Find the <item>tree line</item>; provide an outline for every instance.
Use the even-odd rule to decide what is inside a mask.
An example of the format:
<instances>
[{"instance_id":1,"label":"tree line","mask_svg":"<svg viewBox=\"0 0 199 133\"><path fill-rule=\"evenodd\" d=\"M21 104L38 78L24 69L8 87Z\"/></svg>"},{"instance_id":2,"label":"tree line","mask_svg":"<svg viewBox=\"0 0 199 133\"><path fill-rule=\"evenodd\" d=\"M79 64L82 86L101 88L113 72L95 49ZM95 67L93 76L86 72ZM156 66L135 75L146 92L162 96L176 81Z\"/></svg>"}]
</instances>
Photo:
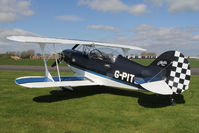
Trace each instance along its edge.
<instances>
[{"instance_id":1,"label":"tree line","mask_svg":"<svg viewBox=\"0 0 199 133\"><path fill-rule=\"evenodd\" d=\"M3 54L0 54L0 57L8 58L12 56L17 56L23 59L29 59L30 57L35 55L35 50L31 49L30 50L19 52L18 50L17 52L13 51L9 51ZM38 53L37 55L42 55Z\"/></svg>"}]
</instances>

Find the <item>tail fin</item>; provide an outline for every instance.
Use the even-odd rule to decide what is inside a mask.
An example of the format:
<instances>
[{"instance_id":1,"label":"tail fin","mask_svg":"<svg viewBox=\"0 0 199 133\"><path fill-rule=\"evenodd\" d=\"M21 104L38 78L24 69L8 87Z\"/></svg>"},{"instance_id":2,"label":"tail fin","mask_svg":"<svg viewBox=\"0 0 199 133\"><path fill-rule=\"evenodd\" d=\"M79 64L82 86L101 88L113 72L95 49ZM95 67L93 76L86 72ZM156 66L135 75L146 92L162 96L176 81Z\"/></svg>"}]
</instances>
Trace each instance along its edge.
<instances>
[{"instance_id":1,"label":"tail fin","mask_svg":"<svg viewBox=\"0 0 199 133\"><path fill-rule=\"evenodd\" d=\"M188 88L190 81L191 73L190 66L187 59L185 58L183 54L177 51L167 51L159 56L155 61L151 63L152 66L156 66L162 68L162 69L166 69L166 82L170 88L171 88L174 93L178 94L188 89Z\"/></svg>"}]
</instances>

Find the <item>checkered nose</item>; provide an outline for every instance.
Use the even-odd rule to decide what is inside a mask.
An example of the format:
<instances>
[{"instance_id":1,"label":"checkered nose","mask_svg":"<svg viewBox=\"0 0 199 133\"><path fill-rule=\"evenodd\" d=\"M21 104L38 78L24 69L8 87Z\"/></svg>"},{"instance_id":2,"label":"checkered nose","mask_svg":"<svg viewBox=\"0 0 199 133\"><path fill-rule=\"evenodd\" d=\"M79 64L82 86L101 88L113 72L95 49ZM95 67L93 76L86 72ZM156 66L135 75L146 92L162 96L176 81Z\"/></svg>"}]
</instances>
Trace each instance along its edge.
<instances>
[{"instance_id":1,"label":"checkered nose","mask_svg":"<svg viewBox=\"0 0 199 133\"><path fill-rule=\"evenodd\" d=\"M172 53L174 57L172 63L167 72L167 81L166 81L169 86L173 91L173 92L177 94L181 93L186 90L188 89L190 81L191 73L190 66L187 59L184 56L184 55L177 51L173 51Z\"/></svg>"}]
</instances>

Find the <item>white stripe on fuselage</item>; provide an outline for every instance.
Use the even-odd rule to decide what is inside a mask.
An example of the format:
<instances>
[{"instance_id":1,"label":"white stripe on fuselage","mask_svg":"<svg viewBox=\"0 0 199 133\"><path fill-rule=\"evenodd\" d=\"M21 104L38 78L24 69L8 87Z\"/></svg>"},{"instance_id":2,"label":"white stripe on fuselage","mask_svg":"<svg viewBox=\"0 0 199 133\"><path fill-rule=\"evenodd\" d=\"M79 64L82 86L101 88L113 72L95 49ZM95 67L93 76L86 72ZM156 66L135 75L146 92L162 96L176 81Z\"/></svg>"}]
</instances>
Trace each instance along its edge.
<instances>
[{"instance_id":1,"label":"white stripe on fuselage","mask_svg":"<svg viewBox=\"0 0 199 133\"><path fill-rule=\"evenodd\" d=\"M133 90L141 90L143 89L139 89L135 84L131 83L130 83L123 81L116 79L100 74L99 74L95 72L93 72L89 70L84 70L80 68L74 67L69 65L69 66L74 73L75 71L75 76L78 76L85 77L91 80L97 84L99 85L112 87L121 88Z\"/></svg>"}]
</instances>

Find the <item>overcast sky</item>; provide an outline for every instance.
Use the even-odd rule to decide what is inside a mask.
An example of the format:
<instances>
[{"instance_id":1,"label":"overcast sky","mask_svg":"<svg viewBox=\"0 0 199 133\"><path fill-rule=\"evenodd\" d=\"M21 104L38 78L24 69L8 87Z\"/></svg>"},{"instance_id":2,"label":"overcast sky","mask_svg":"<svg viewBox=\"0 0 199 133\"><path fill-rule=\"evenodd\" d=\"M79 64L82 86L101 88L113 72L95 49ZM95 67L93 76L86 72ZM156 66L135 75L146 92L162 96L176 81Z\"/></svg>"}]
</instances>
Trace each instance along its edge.
<instances>
[{"instance_id":1,"label":"overcast sky","mask_svg":"<svg viewBox=\"0 0 199 133\"><path fill-rule=\"evenodd\" d=\"M185 54L194 56L199 54L199 0L59 0L55 1L45 0L0 0L0 52L26 50L33 48L38 49L38 47L33 45L34 46L21 45L5 40L6 36L13 35L38 35L46 37L52 37L72 39L90 40L110 42L139 46L146 49L150 52L155 52L159 54L167 50L178 50Z\"/></svg>"}]
</instances>

